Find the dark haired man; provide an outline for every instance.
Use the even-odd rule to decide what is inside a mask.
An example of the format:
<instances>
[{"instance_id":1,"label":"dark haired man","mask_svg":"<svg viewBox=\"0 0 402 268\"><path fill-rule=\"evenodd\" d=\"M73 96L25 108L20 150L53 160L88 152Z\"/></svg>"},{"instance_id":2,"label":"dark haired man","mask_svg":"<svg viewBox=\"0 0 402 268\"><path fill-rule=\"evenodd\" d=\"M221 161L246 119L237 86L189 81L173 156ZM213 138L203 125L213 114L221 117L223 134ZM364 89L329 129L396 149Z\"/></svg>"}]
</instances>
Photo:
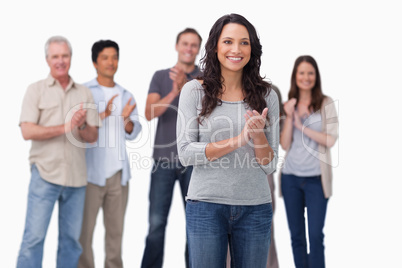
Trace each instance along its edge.
<instances>
[{"instance_id":1,"label":"dark haired man","mask_svg":"<svg viewBox=\"0 0 402 268\"><path fill-rule=\"evenodd\" d=\"M99 209L103 209L105 232L105 267L122 268L123 264L121 254L123 226L128 197L130 170L126 148L126 140L134 140L141 131L141 125L138 118L138 110L133 95L114 81L114 76L118 68L119 52L119 47L116 42L109 40L101 40L94 43L92 47L92 60L98 77L85 84L91 91L99 112L103 125L99 130L99 142L95 144L89 144L86 150L87 176L88 183L86 191L83 225L80 240L83 250L78 267L83 268L94 268L94 260L92 246L93 234Z\"/></svg>"},{"instance_id":2,"label":"dark haired man","mask_svg":"<svg viewBox=\"0 0 402 268\"><path fill-rule=\"evenodd\" d=\"M176 138L176 131L177 109L180 90L187 81L196 77L200 72L198 66L195 65L195 60L199 52L202 40L197 31L191 28L187 28L179 33L176 40L176 50L178 54L178 60L175 66L172 68L156 71L153 76L149 89L146 105L145 114L148 121L158 117L158 124L155 138L153 156L155 162L152 171L149 198L150 205L149 210L149 228L141 268L155 268L162 267L163 261L165 233L167 221L172 199L175 182L179 181L184 205L192 169L191 167L187 168L183 167L178 160ZM186 265L188 268L188 254L186 249Z\"/></svg>"}]
</instances>

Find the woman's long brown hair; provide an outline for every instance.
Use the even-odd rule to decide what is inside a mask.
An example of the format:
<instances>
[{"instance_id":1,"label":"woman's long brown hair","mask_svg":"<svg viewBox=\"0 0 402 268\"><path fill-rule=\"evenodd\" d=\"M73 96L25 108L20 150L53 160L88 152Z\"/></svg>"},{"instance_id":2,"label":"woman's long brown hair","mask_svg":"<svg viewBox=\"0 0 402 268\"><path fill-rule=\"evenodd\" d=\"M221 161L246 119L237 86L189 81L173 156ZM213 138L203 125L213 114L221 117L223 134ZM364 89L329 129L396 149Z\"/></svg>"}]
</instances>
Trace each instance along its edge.
<instances>
[{"instance_id":1,"label":"woman's long brown hair","mask_svg":"<svg viewBox=\"0 0 402 268\"><path fill-rule=\"evenodd\" d=\"M288 99L295 98L298 104L299 98L299 89L296 83L296 79L297 69L299 65L303 62L309 63L314 67L316 74L316 81L314 86L312 90L312 96L311 102L308 108L313 112L315 112L321 109L321 106L325 96L322 92L320 75L317 63L313 57L308 55L304 55L298 57L295 61L291 77L291 86L288 95Z\"/></svg>"},{"instance_id":2,"label":"woman's long brown hair","mask_svg":"<svg viewBox=\"0 0 402 268\"><path fill-rule=\"evenodd\" d=\"M200 124L203 118L208 117L217 106L223 104L219 98L223 93L224 80L221 74L220 64L216 52L218 41L224 26L229 23L236 23L245 26L249 33L251 49L251 56L249 62L243 67L242 84L242 89L245 97L244 100L250 108L255 110L261 113L263 109L267 107L265 97L271 92L271 84L263 80L260 75L260 71L262 48L256 31L253 25L246 19L242 16L237 14L230 14L224 16L217 20L211 29L205 47L205 53L200 62L201 64L202 74L198 79L203 80L204 96L202 100L202 109L198 119Z\"/></svg>"}]
</instances>

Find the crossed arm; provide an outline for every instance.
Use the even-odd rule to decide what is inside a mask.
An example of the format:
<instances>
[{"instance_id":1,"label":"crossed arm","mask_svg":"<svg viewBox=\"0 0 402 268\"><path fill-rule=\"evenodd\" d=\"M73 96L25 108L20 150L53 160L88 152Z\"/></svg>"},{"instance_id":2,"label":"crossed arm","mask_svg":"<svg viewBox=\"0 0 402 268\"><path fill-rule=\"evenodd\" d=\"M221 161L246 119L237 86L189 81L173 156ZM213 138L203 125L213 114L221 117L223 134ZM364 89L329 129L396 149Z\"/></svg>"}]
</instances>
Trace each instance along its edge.
<instances>
[{"instance_id":1,"label":"crossed arm","mask_svg":"<svg viewBox=\"0 0 402 268\"><path fill-rule=\"evenodd\" d=\"M244 116L246 119L246 123L241 133L237 136L221 141L208 143L205 150L205 153L208 160L211 161L215 160L245 145L252 139L254 144L254 150L257 162L261 165L265 165L269 164L272 160L274 156L274 152L269 144L267 139L264 133L264 130L268 108L265 108L261 115L256 111L248 111Z\"/></svg>"},{"instance_id":2,"label":"crossed arm","mask_svg":"<svg viewBox=\"0 0 402 268\"><path fill-rule=\"evenodd\" d=\"M284 103L284 108L286 116L283 127L283 131L281 132L280 141L282 147L285 151L289 150L292 140L293 126L303 132L303 134L310 138L319 144L329 148L333 146L336 142L336 138L331 135L324 132L316 131L310 128L303 126L303 125L299 116L295 110L296 99L292 98L292 99Z\"/></svg>"},{"instance_id":3,"label":"crossed arm","mask_svg":"<svg viewBox=\"0 0 402 268\"><path fill-rule=\"evenodd\" d=\"M71 132L74 128L78 128L78 133L83 140L90 143L94 142L98 139L98 134L97 127L88 125L88 123L83 129L79 129L86 124L86 111L81 107L73 116L71 121L65 123L65 124L54 126L43 126L30 122L22 122L20 126L24 140L45 140L65 134Z\"/></svg>"}]
</instances>

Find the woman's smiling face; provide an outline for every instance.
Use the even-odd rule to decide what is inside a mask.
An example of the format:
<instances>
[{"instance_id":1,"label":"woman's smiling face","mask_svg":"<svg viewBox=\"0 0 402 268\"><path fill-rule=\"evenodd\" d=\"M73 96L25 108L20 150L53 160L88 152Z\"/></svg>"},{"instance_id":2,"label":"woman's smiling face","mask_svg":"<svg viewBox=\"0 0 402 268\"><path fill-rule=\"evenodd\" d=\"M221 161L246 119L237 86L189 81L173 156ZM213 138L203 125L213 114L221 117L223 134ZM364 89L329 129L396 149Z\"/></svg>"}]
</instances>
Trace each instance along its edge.
<instances>
[{"instance_id":1,"label":"woman's smiling face","mask_svg":"<svg viewBox=\"0 0 402 268\"><path fill-rule=\"evenodd\" d=\"M251 55L251 46L248 31L246 27L240 24L234 23L229 23L224 26L218 41L217 48L217 54L221 67L221 72L242 72L244 66L249 62Z\"/></svg>"},{"instance_id":2,"label":"woman's smiling face","mask_svg":"<svg viewBox=\"0 0 402 268\"><path fill-rule=\"evenodd\" d=\"M310 91L314 88L316 81L316 73L315 69L312 64L309 63L304 61L305 62L301 62L297 68L296 77L296 84L300 91Z\"/></svg>"}]
</instances>

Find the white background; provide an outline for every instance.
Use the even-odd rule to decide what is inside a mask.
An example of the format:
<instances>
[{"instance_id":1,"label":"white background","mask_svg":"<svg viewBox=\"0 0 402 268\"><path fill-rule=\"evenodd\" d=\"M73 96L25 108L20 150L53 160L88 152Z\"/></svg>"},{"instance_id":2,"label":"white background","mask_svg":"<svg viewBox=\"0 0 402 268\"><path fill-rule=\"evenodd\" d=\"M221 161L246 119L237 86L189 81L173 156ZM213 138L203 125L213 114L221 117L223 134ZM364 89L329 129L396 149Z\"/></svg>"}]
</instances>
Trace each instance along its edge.
<instances>
[{"instance_id":1,"label":"white background","mask_svg":"<svg viewBox=\"0 0 402 268\"><path fill-rule=\"evenodd\" d=\"M402 67L401 14L396 1L236 1L113 1L24 1L2 1L0 5L0 51L1 105L0 159L2 188L0 186L0 267L15 267L23 232L30 175L28 161L30 142L23 140L18 125L23 96L28 85L47 76L49 71L44 54L44 44L51 35L64 35L73 45L73 56L70 74L76 82L83 83L95 77L90 50L93 43L100 39L112 39L119 43L121 51L116 81L131 91L137 100L140 115L144 116L145 102L151 77L156 70L172 67L178 58L174 48L177 33L187 27L195 27L206 41L211 25L221 16L230 13L241 13L255 26L260 36L263 49L261 73L279 87L286 101L294 61L299 55L310 54L317 60L321 74L324 93L339 101L340 137L333 151L334 163L334 194L329 203L325 231L326 257L327 267L401 267L400 248L401 235L400 198L400 136L396 128L400 121L400 99ZM129 151L142 156L141 166L134 163L125 226L123 255L125 267L140 267L147 227L148 195L150 171L149 160L155 127L143 120L143 134ZM166 235L165 267L184 268L184 242L185 234L184 215L177 186ZM277 207L274 219L280 267L293 267L290 242L283 202L276 191ZM56 206L46 240L43 267L55 267L57 244L57 210ZM94 245L97 267L103 267L103 223L100 217L97 224Z\"/></svg>"}]
</instances>

